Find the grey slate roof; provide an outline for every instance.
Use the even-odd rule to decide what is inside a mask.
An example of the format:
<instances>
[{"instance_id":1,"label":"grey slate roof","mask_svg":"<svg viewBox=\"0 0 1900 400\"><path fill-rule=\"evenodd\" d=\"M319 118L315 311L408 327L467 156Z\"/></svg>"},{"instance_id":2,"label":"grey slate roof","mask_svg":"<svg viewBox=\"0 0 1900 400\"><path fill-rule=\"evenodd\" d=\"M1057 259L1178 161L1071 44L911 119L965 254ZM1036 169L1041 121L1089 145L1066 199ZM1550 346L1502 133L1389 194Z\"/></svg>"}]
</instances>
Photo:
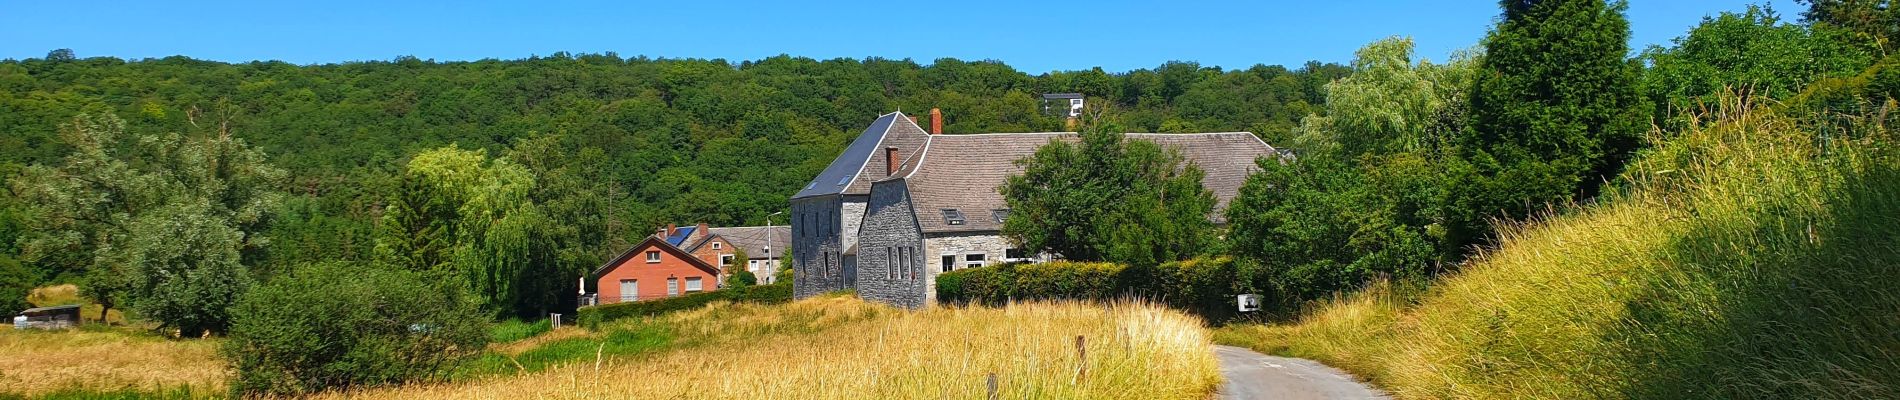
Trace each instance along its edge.
<instances>
[{"instance_id":1,"label":"grey slate roof","mask_svg":"<svg viewBox=\"0 0 1900 400\"><path fill-rule=\"evenodd\" d=\"M881 116L849 144L844 151L815 178L791 198L795 199L832 194L869 194L871 182L884 178L884 166L883 149L887 147L898 147L902 157L914 153L928 138L928 133L900 112L892 112Z\"/></svg>"},{"instance_id":2,"label":"grey slate roof","mask_svg":"<svg viewBox=\"0 0 1900 400\"><path fill-rule=\"evenodd\" d=\"M1052 133L1013 133L930 136L921 157L886 181L907 184L920 227L927 233L997 231L1002 227L992 213L1008 208L997 189L1011 175L1019 174L1023 171L1013 161L1032 155L1037 148L1053 140L1074 141L1078 137L1072 132ZM1202 184L1216 196L1215 222L1223 222L1222 212L1235 196L1248 175L1257 170L1255 159L1276 154L1275 150L1252 134L1245 132L1226 133L1178 134L1130 133L1129 139L1153 141L1164 146L1179 149L1186 158L1207 173ZM959 225L946 224L942 209L956 209L964 216L964 223Z\"/></svg>"},{"instance_id":3,"label":"grey slate roof","mask_svg":"<svg viewBox=\"0 0 1900 400\"><path fill-rule=\"evenodd\" d=\"M762 226L740 227L718 227L708 228L711 234L706 241L710 241L711 236L722 237L733 246L743 250L750 258L764 258L768 256L765 247L769 242L772 249L770 256L775 257L783 256L791 248L791 228L783 224L769 227Z\"/></svg>"}]
</instances>

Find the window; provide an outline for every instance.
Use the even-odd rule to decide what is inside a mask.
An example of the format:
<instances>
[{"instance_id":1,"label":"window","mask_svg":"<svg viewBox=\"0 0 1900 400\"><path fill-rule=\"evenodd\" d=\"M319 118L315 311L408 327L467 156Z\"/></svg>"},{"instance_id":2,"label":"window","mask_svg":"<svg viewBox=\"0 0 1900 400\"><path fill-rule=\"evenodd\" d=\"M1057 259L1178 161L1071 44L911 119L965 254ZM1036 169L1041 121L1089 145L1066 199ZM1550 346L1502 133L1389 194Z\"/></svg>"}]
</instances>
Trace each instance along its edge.
<instances>
[{"instance_id":1,"label":"window","mask_svg":"<svg viewBox=\"0 0 1900 400\"><path fill-rule=\"evenodd\" d=\"M969 254L965 256L965 261L966 267L980 267L984 265L986 257L986 254Z\"/></svg>"},{"instance_id":2,"label":"window","mask_svg":"<svg viewBox=\"0 0 1900 400\"><path fill-rule=\"evenodd\" d=\"M731 254L723 254L719 256L719 263L718 267L723 270L729 265L731 264L735 256Z\"/></svg>"},{"instance_id":3,"label":"window","mask_svg":"<svg viewBox=\"0 0 1900 400\"><path fill-rule=\"evenodd\" d=\"M945 254L941 256L941 261L940 266L943 272L948 272L953 270L956 262L956 254Z\"/></svg>"},{"instance_id":4,"label":"window","mask_svg":"<svg viewBox=\"0 0 1900 400\"><path fill-rule=\"evenodd\" d=\"M1008 217L1009 209L992 209L991 212L994 222L1001 224Z\"/></svg>"},{"instance_id":5,"label":"window","mask_svg":"<svg viewBox=\"0 0 1900 400\"><path fill-rule=\"evenodd\" d=\"M908 247L901 247L899 250L900 265L901 265L907 279L914 280L916 279L916 269L914 263L912 263L909 256L911 253L912 249Z\"/></svg>"},{"instance_id":6,"label":"window","mask_svg":"<svg viewBox=\"0 0 1900 400\"><path fill-rule=\"evenodd\" d=\"M679 292L678 279L674 277L669 277L667 280L667 296L670 297L678 296Z\"/></svg>"},{"instance_id":7,"label":"window","mask_svg":"<svg viewBox=\"0 0 1900 400\"><path fill-rule=\"evenodd\" d=\"M837 183L837 186L843 186L847 184L851 178L851 176L843 176L845 177L841 177Z\"/></svg>"},{"instance_id":8,"label":"window","mask_svg":"<svg viewBox=\"0 0 1900 400\"><path fill-rule=\"evenodd\" d=\"M891 247L885 247L887 272L887 279L892 280L896 279L897 264L895 248Z\"/></svg>"},{"instance_id":9,"label":"window","mask_svg":"<svg viewBox=\"0 0 1900 400\"><path fill-rule=\"evenodd\" d=\"M1028 259L1026 251L1020 248L1010 248L1006 249L1005 256L1006 261L1011 261Z\"/></svg>"},{"instance_id":10,"label":"window","mask_svg":"<svg viewBox=\"0 0 1900 400\"><path fill-rule=\"evenodd\" d=\"M647 263L659 263L661 260L659 251L649 251L645 253Z\"/></svg>"},{"instance_id":11,"label":"window","mask_svg":"<svg viewBox=\"0 0 1900 400\"><path fill-rule=\"evenodd\" d=\"M638 298L638 287L637 280L630 279L620 280L620 300L624 302L627 301L636 301Z\"/></svg>"},{"instance_id":12,"label":"window","mask_svg":"<svg viewBox=\"0 0 1900 400\"><path fill-rule=\"evenodd\" d=\"M711 243L711 248L714 250L718 250L722 249L722 243L716 241Z\"/></svg>"},{"instance_id":13,"label":"window","mask_svg":"<svg viewBox=\"0 0 1900 400\"><path fill-rule=\"evenodd\" d=\"M1077 98L1075 99L1070 99L1071 108L1072 107L1079 107L1083 105L1083 99Z\"/></svg>"},{"instance_id":14,"label":"window","mask_svg":"<svg viewBox=\"0 0 1900 400\"><path fill-rule=\"evenodd\" d=\"M685 288L686 292L691 293L699 292L703 290L702 281L702 277L688 277L686 280L686 286Z\"/></svg>"},{"instance_id":15,"label":"window","mask_svg":"<svg viewBox=\"0 0 1900 400\"><path fill-rule=\"evenodd\" d=\"M957 209L940 209L942 215L947 225L963 225L965 221L964 215Z\"/></svg>"}]
</instances>

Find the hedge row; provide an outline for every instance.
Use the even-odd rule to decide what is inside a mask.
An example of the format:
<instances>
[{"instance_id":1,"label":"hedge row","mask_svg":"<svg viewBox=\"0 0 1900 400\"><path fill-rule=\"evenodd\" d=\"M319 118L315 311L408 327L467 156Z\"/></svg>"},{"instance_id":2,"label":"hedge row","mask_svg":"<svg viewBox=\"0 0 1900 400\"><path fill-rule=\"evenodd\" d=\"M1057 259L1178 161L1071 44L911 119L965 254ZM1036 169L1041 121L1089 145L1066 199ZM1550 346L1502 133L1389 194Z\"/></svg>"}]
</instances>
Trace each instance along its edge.
<instances>
[{"instance_id":1,"label":"hedge row","mask_svg":"<svg viewBox=\"0 0 1900 400\"><path fill-rule=\"evenodd\" d=\"M1175 262L1149 267L1138 267L1107 263L1055 262L1036 264L1008 264L959 270L942 274L937 277L937 298L942 303L999 305L1012 301L1054 299L1106 300L1124 298L1146 299L1198 314L1211 321L1222 322L1238 317L1235 295L1245 293L1262 293L1268 286L1260 269L1228 257L1219 257Z\"/></svg>"},{"instance_id":2,"label":"hedge row","mask_svg":"<svg viewBox=\"0 0 1900 400\"><path fill-rule=\"evenodd\" d=\"M660 315L683 310L696 309L714 301L725 301L770 304L789 302L792 298L792 284L787 281L781 283L730 288L657 300L618 303L584 307L577 310L576 322L583 327L593 329L606 322L620 319Z\"/></svg>"}]
</instances>

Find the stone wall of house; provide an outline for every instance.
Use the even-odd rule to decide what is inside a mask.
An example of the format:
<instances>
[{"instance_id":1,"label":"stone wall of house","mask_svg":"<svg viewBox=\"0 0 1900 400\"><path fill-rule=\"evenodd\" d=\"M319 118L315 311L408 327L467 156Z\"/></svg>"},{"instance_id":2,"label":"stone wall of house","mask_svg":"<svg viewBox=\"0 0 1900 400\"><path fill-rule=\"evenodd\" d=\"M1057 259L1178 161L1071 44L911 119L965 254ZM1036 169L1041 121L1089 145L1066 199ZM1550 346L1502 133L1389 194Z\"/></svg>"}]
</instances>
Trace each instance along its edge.
<instances>
[{"instance_id":1,"label":"stone wall of house","mask_svg":"<svg viewBox=\"0 0 1900 400\"><path fill-rule=\"evenodd\" d=\"M873 186L858 241L857 264L858 269L857 284L858 295L864 299L914 309L927 305L925 291L930 275L926 267L921 233L913 213L906 184L902 181L878 182Z\"/></svg>"},{"instance_id":2,"label":"stone wall of house","mask_svg":"<svg viewBox=\"0 0 1900 400\"><path fill-rule=\"evenodd\" d=\"M844 197L835 195L804 198L792 200L794 294L795 298L803 298L831 291L849 288L851 283L845 273L841 235L841 210L845 201Z\"/></svg>"},{"instance_id":3,"label":"stone wall of house","mask_svg":"<svg viewBox=\"0 0 1900 400\"><path fill-rule=\"evenodd\" d=\"M923 245L925 249L927 277L923 291L925 304L935 303L935 277L943 272L970 267L969 255L982 254L982 265L991 265L1003 263L1007 250L1011 247L1008 241L996 231L981 231L933 234L926 235L923 239ZM945 268L944 261L945 256L955 257L949 268Z\"/></svg>"}]
</instances>

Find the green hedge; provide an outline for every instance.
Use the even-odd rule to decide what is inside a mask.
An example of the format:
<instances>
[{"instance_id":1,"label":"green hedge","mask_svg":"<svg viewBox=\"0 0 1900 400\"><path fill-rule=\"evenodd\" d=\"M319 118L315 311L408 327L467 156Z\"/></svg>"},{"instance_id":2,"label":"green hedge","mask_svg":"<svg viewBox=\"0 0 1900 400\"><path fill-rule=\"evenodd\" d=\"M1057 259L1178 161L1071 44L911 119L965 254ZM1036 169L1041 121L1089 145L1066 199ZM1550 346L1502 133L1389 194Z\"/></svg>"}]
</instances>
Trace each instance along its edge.
<instances>
[{"instance_id":1,"label":"green hedge","mask_svg":"<svg viewBox=\"0 0 1900 400\"><path fill-rule=\"evenodd\" d=\"M1143 298L1194 313L1217 323L1237 318L1235 295L1243 293L1267 294L1260 269L1229 257L1219 257L1173 262L1151 267L1133 267L1110 263L1054 262L1035 264L1008 264L959 270L942 274L937 277L937 300L949 304L976 304L998 305L1013 301L1049 299L1107 300L1123 298Z\"/></svg>"},{"instance_id":2,"label":"green hedge","mask_svg":"<svg viewBox=\"0 0 1900 400\"><path fill-rule=\"evenodd\" d=\"M626 318L660 315L677 311L695 309L715 301L747 302L769 304L788 302L792 297L791 282L782 282L769 285L760 285L725 289L657 300L619 303L583 307L578 310L576 322L582 326L593 329L605 322Z\"/></svg>"}]
</instances>

